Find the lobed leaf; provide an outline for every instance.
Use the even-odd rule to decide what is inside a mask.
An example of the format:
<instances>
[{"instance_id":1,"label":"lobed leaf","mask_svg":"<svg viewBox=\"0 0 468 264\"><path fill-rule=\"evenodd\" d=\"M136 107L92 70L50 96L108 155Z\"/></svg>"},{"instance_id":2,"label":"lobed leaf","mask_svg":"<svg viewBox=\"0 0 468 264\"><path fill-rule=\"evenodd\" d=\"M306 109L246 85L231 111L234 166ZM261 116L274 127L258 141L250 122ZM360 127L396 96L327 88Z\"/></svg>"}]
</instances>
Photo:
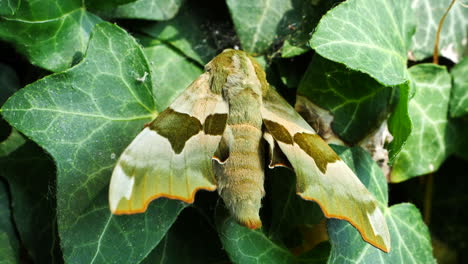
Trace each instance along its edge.
<instances>
[{"instance_id":1,"label":"lobed leaf","mask_svg":"<svg viewBox=\"0 0 468 264\"><path fill-rule=\"evenodd\" d=\"M409 112L413 125L413 129L405 145L402 149L399 155L395 160L391 174L391 182L398 182L406 180L412 177L423 175L437 170L448 155L447 136L448 123L447 119L451 86L451 78L445 67L429 64L420 64L410 68L409 72L416 91L415 95L409 103Z\"/></svg>"},{"instance_id":2,"label":"lobed leaf","mask_svg":"<svg viewBox=\"0 0 468 264\"><path fill-rule=\"evenodd\" d=\"M141 264L149 264L156 263L160 264L181 263L201 264L210 263L226 263L228 260L220 242L218 236L214 227L198 214L194 211L198 208L188 208L179 216L177 220L160 243Z\"/></svg>"},{"instance_id":3,"label":"lobed leaf","mask_svg":"<svg viewBox=\"0 0 468 264\"><path fill-rule=\"evenodd\" d=\"M227 4L238 35L241 43L242 49L247 52L257 55L265 54L272 44L281 42L285 40L286 36L293 33L297 30L311 30L310 25L313 7L310 7L311 3L306 1L290 0L286 1L278 0L269 0L255 1L243 0L239 1L233 0L227 0ZM297 51L288 51L299 55Z\"/></svg>"},{"instance_id":4,"label":"lobed leaf","mask_svg":"<svg viewBox=\"0 0 468 264\"><path fill-rule=\"evenodd\" d=\"M413 37L410 49L413 59L418 60L422 60L433 55L435 37L439 22L449 6L452 0L414 0L411 4L417 24L416 31ZM468 9L463 6L463 1L457 1L450 10L444 22L440 35L439 50L439 54L456 62L460 61L461 57L468 51L467 37L468 39Z\"/></svg>"},{"instance_id":5,"label":"lobed leaf","mask_svg":"<svg viewBox=\"0 0 468 264\"><path fill-rule=\"evenodd\" d=\"M406 55L414 28L413 16L409 1L381 0L370 1L360 0L349 0L339 5L324 15L310 41L311 47L322 56L333 61L345 64L349 68L367 73L384 85L397 85L407 81L408 77L406 69Z\"/></svg>"},{"instance_id":6,"label":"lobed leaf","mask_svg":"<svg viewBox=\"0 0 468 264\"><path fill-rule=\"evenodd\" d=\"M13 15L17 10L20 4L20 1L22 0L4 0L0 1L0 15Z\"/></svg>"},{"instance_id":7,"label":"lobed leaf","mask_svg":"<svg viewBox=\"0 0 468 264\"><path fill-rule=\"evenodd\" d=\"M43 0L44 1L22 0L17 11L14 15L7 15L0 17L0 39L12 43L18 51L25 55L31 63L38 66L54 72L65 70L70 67L81 59L87 47L90 33L95 24L101 22L100 18L86 11L82 1L77 0L65 1Z\"/></svg>"},{"instance_id":8,"label":"lobed leaf","mask_svg":"<svg viewBox=\"0 0 468 264\"><path fill-rule=\"evenodd\" d=\"M330 111L334 117L332 125L333 131L339 135L342 139L352 144L356 143L377 128L382 121L386 118L392 109L392 102L395 96L395 89L383 86L367 75L360 72L349 70L344 65L332 62L316 54L313 58L306 72L303 76L298 89L298 95L304 96L317 105Z\"/></svg>"},{"instance_id":9,"label":"lobed leaf","mask_svg":"<svg viewBox=\"0 0 468 264\"><path fill-rule=\"evenodd\" d=\"M194 60L203 66L211 60L217 53L217 51L210 36L210 32L203 28L204 25L210 21L206 18L208 16L207 12L203 12L203 8L199 8L191 2L187 2L181 9L177 16L170 20L151 24L142 28L143 32L171 47L177 49L177 51Z\"/></svg>"},{"instance_id":10,"label":"lobed leaf","mask_svg":"<svg viewBox=\"0 0 468 264\"><path fill-rule=\"evenodd\" d=\"M20 246L18 238L16 235L14 224L11 220L10 201L6 184L2 181L0 181L0 256L3 256L0 260L0 264L10 264L19 263L20 251L19 245Z\"/></svg>"},{"instance_id":11,"label":"lobed leaf","mask_svg":"<svg viewBox=\"0 0 468 264\"><path fill-rule=\"evenodd\" d=\"M112 24L102 23L95 27L86 55L82 62L69 70L46 77L20 90L6 102L2 109L3 118L48 151L55 160L58 172L57 187L57 202L58 226L65 263L106 263L111 262L138 263L156 246L184 207L184 203L165 199L160 199L152 203L145 214L126 216L115 216L109 211L107 194L111 171L115 164L117 157L140 130L155 114L151 78L142 78L150 69L143 52L136 42L123 30Z\"/></svg>"},{"instance_id":12,"label":"lobed leaf","mask_svg":"<svg viewBox=\"0 0 468 264\"><path fill-rule=\"evenodd\" d=\"M151 75L153 86L153 93L157 110L162 111L170 105L177 97L184 90L202 73L202 69L182 55L161 42L160 44L145 47L144 51L150 63L152 73Z\"/></svg>"},{"instance_id":13,"label":"lobed leaf","mask_svg":"<svg viewBox=\"0 0 468 264\"><path fill-rule=\"evenodd\" d=\"M179 9L183 2L183 0L136 0L136 1L118 6L114 9L104 12L106 16L117 18L144 19L147 20L167 20L173 18L177 13Z\"/></svg>"},{"instance_id":14,"label":"lobed leaf","mask_svg":"<svg viewBox=\"0 0 468 264\"><path fill-rule=\"evenodd\" d=\"M56 225L56 200L52 190L56 190L55 181L55 167L51 158L41 149L30 141L23 144L24 140L14 129L12 135L16 135L22 140L20 145L7 156L0 157L0 173L7 181L11 191L13 218L23 245L27 249L27 253L35 263L53 263L58 260L62 259ZM10 135L9 141L14 141Z\"/></svg>"},{"instance_id":15,"label":"lobed leaf","mask_svg":"<svg viewBox=\"0 0 468 264\"><path fill-rule=\"evenodd\" d=\"M459 117L468 114L468 74L467 76L468 68L468 57L465 57L461 62L453 67L450 73L453 79L453 85L450 102L450 113L451 117Z\"/></svg>"}]
</instances>

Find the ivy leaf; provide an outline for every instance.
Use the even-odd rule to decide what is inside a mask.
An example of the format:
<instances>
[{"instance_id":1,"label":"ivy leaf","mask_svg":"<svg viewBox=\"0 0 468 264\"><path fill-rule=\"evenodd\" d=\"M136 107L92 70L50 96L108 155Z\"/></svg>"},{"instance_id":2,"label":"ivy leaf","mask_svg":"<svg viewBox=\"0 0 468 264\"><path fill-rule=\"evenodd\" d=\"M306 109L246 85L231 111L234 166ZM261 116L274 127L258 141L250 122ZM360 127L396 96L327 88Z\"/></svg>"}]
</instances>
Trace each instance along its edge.
<instances>
[{"instance_id":1,"label":"ivy leaf","mask_svg":"<svg viewBox=\"0 0 468 264\"><path fill-rule=\"evenodd\" d=\"M452 117L459 117L468 114L468 77L466 73L468 72L468 57L465 57L463 60L452 68L451 73L453 80L453 86L452 97L450 101L450 113Z\"/></svg>"},{"instance_id":2,"label":"ivy leaf","mask_svg":"<svg viewBox=\"0 0 468 264\"><path fill-rule=\"evenodd\" d=\"M40 67L53 71L60 71L68 68L81 59L86 49L90 33L94 25L100 22L100 18L86 11L82 1L77 0L67 1L42 0L44 1L22 0L20 4L19 8L14 15L0 17L0 39L6 41L11 42L16 47L18 51L25 55L31 63Z\"/></svg>"},{"instance_id":3,"label":"ivy leaf","mask_svg":"<svg viewBox=\"0 0 468 264\"><path fill-rule=\"evenodd\" d=\"M309 42L312 32L317 24L324 13L334 6L341 2L341 0L330 0L326 1L303 1L301 8L297 7L301 12L302 18L300 22L288 25L288 29L291 31L288 35L286 40L285 40L281 49L281 56L284 58L288 58L300 55L310 50Z\"/></svg>"},{"instance_id":4,"label":"ivy leaf","mask_svg":"<svg viewBox=\"0 0 468 264\"><path fill-rule=\"evenodd\" d=\"M67 71L46 77L20 90L6 102L2 109L4 118L15 127L47 150L56 161L58 173L57 186L57 204L58 226L65 262L76 263L100 263L107 262L138 263L157 245L185 205L175 200L159 199L151 204L145 214L122 216L112 215L108 207L108 186L112 170L118 156L147 122L154 116L155 108L152 96L151 78L142 78L150 69L143 52L137 43L123 30L113 24L103 23L96 26L88 47L86 56L81 63Z\"/></svg>"},{"instance_id":5,"label":"ivy leaf","mask_svg":"<svg viewBox=\"0 0 468 264\"><path fill-rule=\"evenodd\" d=\"M216 231L212 225L210 225L196 212L194 207L185 209L179 216L177 220L160 243L141 264L157 264L186 263L194 264L198 263L202 264L209 263L228 263L227 257L223 249Z\"/></svg>"},{"instance_id":6,"label":"ivy leaf","mask_svg":"<svg viewBox=\"0 0 468 264\"><path fill-rule=\"evenodd\" d=\"M176 51L164 44L160 43L153 46L147 46L144 50L147 57L150 62L152 74L151 74L153 85L153 92L157 110L162 111L172 103L178 95L188 87L192 81L202 74L202 69L191 61ZM172 69L178 69L176 71Z\"/></svg>"},{"instance_id":7,"label":"ivy leaf","mask_svg":"<svg viewBox=\"0 0 468 264\"><path fill-rule=\"evenodd\" d=\"M26 141L22 135L16 130L11 128L10 133L6 139L4 141L0 142L0 158L7 156L11 153L13 152L26 142Z\"/></svg>"},{"instance_id":8,"label":"ivy leaf","mask_svg":"<svg viewBox=\"0 0 468 264\"><path fill-rule=\"evenodd\" d=\"M134 2L118 6L117 8L104 12L106 16L116 18L145 19L146 20L167 20L173 18L177 13L179 9L183 2L183 0L137 0Z\"/></svg>"},{"instance_id":9,"label":"ivy leaf","mask_svg":"<svg viewBox=\"0 0 468 264\"><path fill-rule=\"evenodd\" d=\"M413 177L436 171L448 155L447 138L448 121L447 120L451 86L451 78L445 67L441 67L433 64L420 64L410 68L409 72L416 91L415 95L409 103L409 114L414 125L413 130L406 143L399 155L395 160L391 174L391 182L400 182Z\"/></svg>"},{"instance_id":10,"label":"ivy leaf","mask_svg":"<svg viewBox=\"0 0 468 264\"><path fill-rule=\"evenodd\" d=\"M378 127L381 121L385 119L392 109L391 108L392 101L395 96L395 89L383 86L369 76L360 72L350 70L343 65L328 60L316 54L313 58L299 85L298 94L305 97L317 105L330 111L334 117L332 125L333 131L339 135L342 139L352 144L356 143L372 132L372 130Z\"/></svg>"},{"instance_id":11,"label":"ivy leaf","mask_svg":"<svg viewBox=\"0 0 468 264\"><path fill-rule=\"evenodd\" d=\"M98 1L92 0L85 0L86 2L86 7L89 9L97 9L95 10L110 8L115 8L119 5L127 4L128 3L134 2L137 0L102 0Z\"/></svg>"},{"instance_id":12,"label":"ivy leaf","mask_svg":"<svg viewBox=\"0 0 468 264\"><path fill-rule=\"evenodd\" d=\"M311 47L322 56L328 59L345 64L349 68L367 73L384 85L397 85L405 82L408 78L406 67L407 50L414 30L414 24L410 1L375 0L370 2L363 0L349 0L332 9L322 18L310 41Z\"/></svg>"},{"instance_id":13,"label":"ivy leaf","mask_svg":"<svg viewBox=\"0 0 468 264\"><path fill-rule=\"evenodd\" d=\"M390 232L391 240L391 248L389 253L385 253L363 241L357 230L350 224L342 220L330 219L327 224L332 250L328 263L437 263L432 255L432 248L428 229L424 223L418 209L414 205L406 203L395 205L389 208L387 207L388 197L387 183L384 175L378 166L364 150L356 147L349 149L338 146L333 146L333 148L348 165L352 167L361 181L376 198L380 203L380 207L384 209L384 215Z\"/></svg>"},{"instance_id":14,"label":"ivy leaf","mask_svg":"<svg viewBox=\"0 0 468 264\"><path fill-rule=\"evenodd\" d=\"M296 260L294 255L285 248L277 244L271 240L260 230L251 230L236 223L232 217L229 217L227 212L218 207L217 220L216 226L217 224L218 233L224 248L228 254L232 262L245 264L254 263L295 263Z\"/></svg>"},{"instance_id":15,"label":"ivy leaf","mask_svg":"<svg viewBox=\"0 0 468 264\"><path fill-rule=\"evenodd\" d=\"M272 44L284 41L287 35L291 34L299 28L302 28L303 24L307 27L309 24L309 12L311 9L309 1L298 1L290 0L286 1L278 0L265 0L259 1L239 0L227 0L228 7L243 49L247 52L257 55L264 54L270 48ZM307 13L307 19L303 19L303 12Z\"/></svg>"},{"instance_id":16,"label":"ivy leaf","mask_svg":"<svg viewBox=\"0 0 468 264\"><path fill-rule=\"evenodd\" d=\"M13 15L17 10L19 6L20 2L20 0L4 0L0 1L0 15Z\"/></svg>"},{"instance_id":17,"label":"ivy leaf","mask_svg":"<svg viewBox=\"0 0 468 264\"><path fill-rule=\"evenodd\" d=\"M326 220L318 204L301 199L296 193L296 177L293 171L285 168L274 168L267 175L269 186L267 190L267 195L270 199L271 209L271 223L267 230L268 238L274 241L280 241L296 255L306 252L317 246L317 244L327 239L325 232L319 232L319 228L324 226L319 224ZM326 251L325 248L317 251L313 250L316 253ZM301 259L306 257L301 255Z\"/></svg>"},{"instance_id":18,"label":"ivy leaf","mask_svg":"<svg viewBox=\"0 0 468 264\"><path fill-rule=\"evenodd\" d=\"M43 150L36 145L29 141L19 147L8 155L0 158L0 173L7 181L11 191L13 215L21 240L32 260L36 263L51 263L62 258L60 251L58 235L56 227L56 200L53 194L55 189L55 167L51 158L45 154ZM18 134L14 129L12 135Z\"/></svg>"},{"instance_id":19,"label":"ivy leaf","mask_svg":"<svg viewBox=\"0 0 468 264\"><path fill-rule=\"evenodd\" d=\"M194 60L202 66L206 64L216 55L217 51L211 39L208 37L209 33L201 27L209 21L205 18L210 14L208 14L191 2L186 2L176 17L168 21L158 22L142 28L143 32L160 41L175 48L181 53Z\"/></svg>"},{"instance_id":20,"label":"ivy leaf","mask_svg":"<svg viewBox=\"0 0 468 264\"><path fill-rule=\"evenodd\" d=\"M417 21L417 25L415 35L413 36L410 50L415 60L422 60L433 55L435 37L439 22L443 15L446 11L450 4L451 0L413 0L411 6ZM445 20L441 31L439 45L439 51L440 55L450 59L455 62L459 61L468 47L467 43L468 33L468 9L462 5L462 1L457 1L450 10Z\"/></svg>"},{"instance_id":21,"label":"ivy leaf","mask_svg":"<svg viewBox=\"0 0 468 264\"><path fill-rule=\"evenodd\" d=\"M0 255L2 258L0 261L1 264L10 264L19 263L19 242L15 232L15 230L12 220L11 222L10 200L8 194L8 190L5 184L0 180Z\"/></svg>"},{"instance_id":22,"label":"ivy leaf","mask_svg":"<svg viewBox=\"0 0 468 264\"><path fill-rule=\"evenodd\" d=\"M394 89L399 89L399 98L394 110L388 120L388 126L389 130L393 137L393 140L389 144L387 148L389 151L389 160L391 164L399 153L405 144L413 128L413 124L410 117L409 112L410 88L409 82L405 83L400 85Z\"/></svg>"}]
</instances>

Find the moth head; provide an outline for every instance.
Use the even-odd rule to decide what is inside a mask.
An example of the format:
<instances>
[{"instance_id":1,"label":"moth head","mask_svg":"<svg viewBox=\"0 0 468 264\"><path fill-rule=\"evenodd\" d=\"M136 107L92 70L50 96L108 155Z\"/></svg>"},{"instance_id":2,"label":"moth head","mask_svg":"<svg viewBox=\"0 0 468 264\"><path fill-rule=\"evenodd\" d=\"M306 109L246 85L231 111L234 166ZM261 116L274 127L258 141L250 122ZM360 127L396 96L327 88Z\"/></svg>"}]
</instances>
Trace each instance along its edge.
<instances>
[{"instance_id":1,"label":"moth head","mask_svg":"<svg viewBox=\"0 0 468 264\"><path fill-rule=\"evenodd\" d=\"M221 93L224 87L225 89L227 84L228 86L243 87L247 83L258 83L260 93L265 94L269 86L268 82L266 80L266 75L263 69L255 59L244 51L231 49L226 49L213 59L205 66L205 70L210 76L210 82L211 90L216 93Z\"/></svg>"}]
</instances>

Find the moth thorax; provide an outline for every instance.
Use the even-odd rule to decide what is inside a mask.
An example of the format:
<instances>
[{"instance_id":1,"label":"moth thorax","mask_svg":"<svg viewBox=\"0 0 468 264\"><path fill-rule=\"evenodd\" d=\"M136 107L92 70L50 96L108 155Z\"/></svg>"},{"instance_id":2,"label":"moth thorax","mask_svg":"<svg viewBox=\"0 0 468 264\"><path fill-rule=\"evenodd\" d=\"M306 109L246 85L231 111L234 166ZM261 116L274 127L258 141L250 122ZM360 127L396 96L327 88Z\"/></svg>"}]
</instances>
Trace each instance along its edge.
<instances>
[{"instance_id":1,"label":"moth thorax","mask_svg":"<svg viewBox=\"0 0 468 264\"><path fill-rule=\"evenodd\" d=\"M230 125L234 141L229 144L229 156L223 165L217 164L215 169L218 182L218 190L226 205L238 222L250 228L256 229L262 225L259 216L259 212L261 205L261 200L264 195L264 189L263 185L264 181L263 156L261 142L262 133L259 128L246 124L239 124L235 125Z\"/></svg>"}]
</instances>

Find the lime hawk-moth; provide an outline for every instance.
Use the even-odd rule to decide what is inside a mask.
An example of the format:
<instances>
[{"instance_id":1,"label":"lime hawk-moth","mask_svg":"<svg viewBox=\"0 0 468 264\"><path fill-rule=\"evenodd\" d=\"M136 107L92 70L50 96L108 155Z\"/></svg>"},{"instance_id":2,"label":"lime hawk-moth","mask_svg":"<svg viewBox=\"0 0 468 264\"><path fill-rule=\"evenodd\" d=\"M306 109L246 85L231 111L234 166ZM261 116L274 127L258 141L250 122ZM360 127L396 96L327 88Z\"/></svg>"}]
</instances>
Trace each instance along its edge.
<instances>
[{"instance_id":1,"label":"lime hawk-moth","mask_svg":"<svg viewBox=\"0 0 468 264\"><path fill-rule=\"evenodd\" d=\"M364 240L386 252L390 251L390 235L383 215L375 199L350 169L285 100L267 83L265 73L257 61L243 51L227 49L217 56L205 66L205 72L194 81L176 100L141 131L122 154L112 174L109 193L110 210L115 214L130 214L144 212L151 201L159 197L165 197L193 203L197 190L217 190L233 217L241 224L253 229L261 227L259 212L264 191L263 143L269 144L270 168L281 166L292 166L297 178L297 194L304 199L317 202L327 218L344 219L357 228Z\"/></svg>"}]
</instances>

